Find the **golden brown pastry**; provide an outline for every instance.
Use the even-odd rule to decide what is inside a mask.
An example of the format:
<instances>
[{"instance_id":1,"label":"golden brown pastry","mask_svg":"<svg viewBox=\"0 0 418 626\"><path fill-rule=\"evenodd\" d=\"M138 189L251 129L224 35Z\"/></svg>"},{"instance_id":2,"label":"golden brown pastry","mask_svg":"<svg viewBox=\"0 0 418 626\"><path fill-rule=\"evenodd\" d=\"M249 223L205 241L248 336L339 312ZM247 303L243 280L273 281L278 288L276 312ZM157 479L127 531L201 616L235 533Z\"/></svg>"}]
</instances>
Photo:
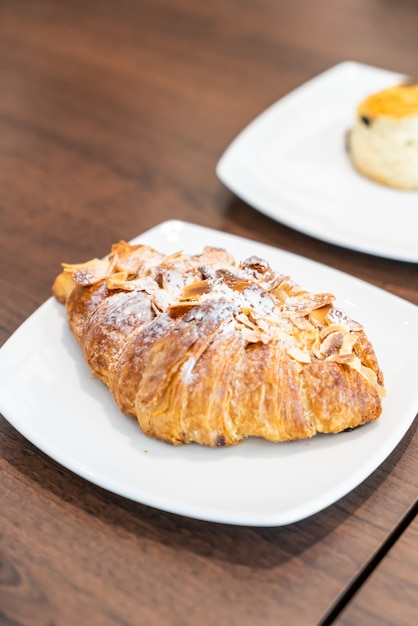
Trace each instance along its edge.
<instances>
[{"instance_id":1,"label":"golden brown pastry","mask_svg":"<svg viewBox=\"0 0 418 626\"><path fill-rule=\"evenodd\" d=\"M333 305L334 296L328 293L313 294L303 290L287 276L274 272L265 260L253 256L239 265L226 250L208 247L200 255L188 256L181 253L166 256L147 246L119 242L105 259L95 259L79 265L63 265L64 271L56 278L53 288L54 297L66 305L69 325L90 368L109 388L122 412L137 418L143 432L152 437L174 444L193 442L210 446L234 445L250 435L274 441L295 440L310 437L319 432L334 433L355 427L380 417L383 392L383 377L373 349L361 326Z\"/></svg>"},{"instance_id":2,"label":"golden brown pastry","mask_svg":"<svg viewBox=\"0 0 418 626\"><path fill-rule=\"evenodd\" d=\"M349 152L353 163L357 170L367 177L375 181L395 188L412 190L418 188L418 84L401 84L372 94L358 105L355 124L348 137Z\"/></svg>"}]
</instances>

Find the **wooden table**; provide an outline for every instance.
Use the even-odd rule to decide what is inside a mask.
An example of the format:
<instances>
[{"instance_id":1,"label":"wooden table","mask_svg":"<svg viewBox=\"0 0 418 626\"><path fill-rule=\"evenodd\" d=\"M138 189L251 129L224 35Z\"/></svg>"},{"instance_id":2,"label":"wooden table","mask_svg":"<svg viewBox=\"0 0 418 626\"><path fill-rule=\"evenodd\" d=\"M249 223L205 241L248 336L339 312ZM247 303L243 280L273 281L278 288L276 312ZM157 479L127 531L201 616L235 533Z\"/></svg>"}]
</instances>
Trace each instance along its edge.
<instances>
[{"instance_id":1,"label":"wooden table","mask_svg":"<svg viewBox=\"0 0 418 626\"><path fill-rule=\"evenodd\" d=\"M103 0L99 1L3 0L0 7L0 338L1 344L50 294L51 284L62 260L83 260L104 253L114 241L130 238L167 219L176 218L252 238L341 269L418 304L418 265L350 251L312 238L266 218L225 189L215 175L215 164L231 140L261 111L299 85L342 60L353 60L418 76L418 10L414 2L385 3L374 0L307 1L240 0ZM198 521L152 509L100 489L68 471L42 453L0 417L0 623L7 625L183 625L372 624L417 624L417 531L416 527L418 455L416 424L385 462L360 486L328 509L290 526L270 528L242 527Z\"/></svg>"}]
</instances>

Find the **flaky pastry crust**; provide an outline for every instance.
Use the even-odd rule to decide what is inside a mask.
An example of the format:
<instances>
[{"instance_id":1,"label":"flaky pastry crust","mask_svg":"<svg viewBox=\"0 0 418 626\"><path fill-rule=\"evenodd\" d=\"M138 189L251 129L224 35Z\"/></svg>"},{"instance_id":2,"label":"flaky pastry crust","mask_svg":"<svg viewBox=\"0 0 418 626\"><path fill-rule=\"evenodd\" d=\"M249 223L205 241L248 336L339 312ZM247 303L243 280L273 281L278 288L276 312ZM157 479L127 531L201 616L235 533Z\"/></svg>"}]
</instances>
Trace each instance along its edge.
<instances>
[{"instance_id":1,"label":"flaky pastry crust","mask_svg":"<svg viewBox=\"0 0 418 626\"><path fill-rule=\"evenodd\" d=\"M209 446L234 445L250 435L277 442L307 438L319 433L335 433L373 421L382 413L381 399L384 394L383 379L373 348L362 327L333 305L335 297L329 293L315 294L302 290L290 277L274 272L267 262L257 257L252 257L239 264L224 250L207 246L200 255L164 255L148 246L134 245L122 241L113 246L109 256L77 265L63 264L63 271L54 282L53 295L66 306L69 325L90 368L109 388L122 412L136 418L144 434L176 445L193 442Z\"/></svg>"}]
</instances>

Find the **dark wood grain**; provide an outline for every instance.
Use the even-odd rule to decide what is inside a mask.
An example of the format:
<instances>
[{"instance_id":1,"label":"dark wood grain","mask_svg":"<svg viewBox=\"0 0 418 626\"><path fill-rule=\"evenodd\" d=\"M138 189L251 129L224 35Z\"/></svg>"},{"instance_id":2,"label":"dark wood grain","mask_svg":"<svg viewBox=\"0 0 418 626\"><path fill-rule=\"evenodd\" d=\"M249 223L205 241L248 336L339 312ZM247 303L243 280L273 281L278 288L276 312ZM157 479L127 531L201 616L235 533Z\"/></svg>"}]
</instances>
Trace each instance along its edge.
<instances>
[{"instance_id":1,"label":"dark wood grain","mask_svg":"<svg viewBox=\"0 0 418 626\"><path fill-rule=\"evenodd\" d=\"M412 495L417 493L417 476L411 474L411 460L417 461L417 435L415 427L390 457L369 479L337 504L309 519L283 528L244 528L199 522L153 510L105 492L72 475L40 453L7 424L1 424L0 438L3 500L9 505L2 512L2 530L0 604L5 614L24 624L52 623L73 624L87 616L89 623L100 624L234 624L317 624L384 541L410 503Z\"/></svg>"},{"instance_id":2,"label":"dark wood grain","mask_svg":"<svg viewBox=\"0 0 418 626\"><path fill-rule=\"evenodd\" d=\"M334 624L341 626L356 626L360 624L364 626L371 626L382 623L382 615L385 615L385 623L395 626L399 624L403 626L415 626L418 621L418 605L417 600L418 578L418 517L415 517L401 537L383 560Z\"/></svg>"},{"instance_id":3,"label":"dark wood grain","mask_svg":"<svg viewBox=\"0 0 418 626\"><path fill-rule=\"evenodd\" d=\"M67 0L2 0L0 12L0 346L48 296L61 261L73 262L104 254L115 240L130 238L167 219L176 218L234 233L301 254L359 277L418 304L418 266L343 249L301 234L260 214L224 188L215 176L215 165L229 143L245 125L275 100L334 64L349 59L418 76L418 9L413 1L342 0L338 3L283 0L213 0L209 3L186 0ZM195 521L148 508L106 492L67 471L39 451L0 416L0 625L192 625L319 624L350 596L350 590L375 554L382 550L416 499L418 459L416 425L372 476L340 502L309 519L284 528L242 528ZM378 616L385 625L386 611Z\"/></svg>"}]
</instances>

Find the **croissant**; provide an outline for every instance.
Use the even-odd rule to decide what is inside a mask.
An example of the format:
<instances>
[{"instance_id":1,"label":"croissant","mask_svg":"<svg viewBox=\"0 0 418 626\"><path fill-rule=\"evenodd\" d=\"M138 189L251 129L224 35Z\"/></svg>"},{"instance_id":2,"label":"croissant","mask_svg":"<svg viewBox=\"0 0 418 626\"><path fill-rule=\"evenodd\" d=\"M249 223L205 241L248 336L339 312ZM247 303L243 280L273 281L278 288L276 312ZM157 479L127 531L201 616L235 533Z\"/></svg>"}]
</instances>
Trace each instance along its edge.
<instances>
[{"instance_id":1,"label":"croissant","mask_svg":"<svg viewBox=\"0 0 418 626\"><path fill-rule=\"evenodd\" d=\"M265 260L254 256L238 264L226 250L207 246L199 255L186 255L180 252L167 256L146 245L131 245L123 241L114 245L107 257L76 265L63 264L63 271L56 277L52 290L55 298L66 306L69 326L91 371L107 385L122 412L137 419L145 435L174 444L194 442L209 446L230 446L252 435L276 442L303 439L319 433L336 433L377 419L382 412L383 377L372 346L361 325L333 305L334 297L331 293L314 294L303 290L288 276L275 272Z\"/></svg>"}]
</instances>

